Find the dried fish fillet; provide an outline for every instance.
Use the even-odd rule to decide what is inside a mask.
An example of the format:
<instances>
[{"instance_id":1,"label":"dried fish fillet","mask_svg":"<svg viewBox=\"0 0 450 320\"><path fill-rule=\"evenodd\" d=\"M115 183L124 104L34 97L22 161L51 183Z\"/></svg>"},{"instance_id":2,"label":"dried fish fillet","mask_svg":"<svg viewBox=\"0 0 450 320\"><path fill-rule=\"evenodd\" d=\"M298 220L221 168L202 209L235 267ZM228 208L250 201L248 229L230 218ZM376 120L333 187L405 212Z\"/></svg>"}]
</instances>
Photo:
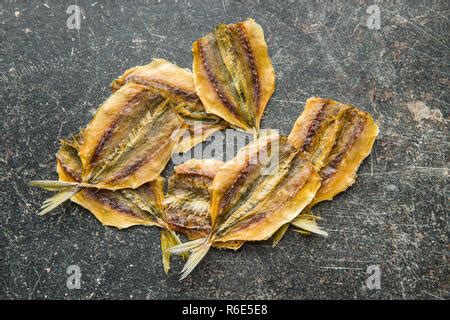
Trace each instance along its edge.
<instances>
[{"instance_id":1,"label":"dried fish fillet","mask_svg":"<svg viewBox=\"0 0 450 320\"><path fill-rule=\"evenodd\" d=\"M116 191L101 189L83 188L70 199L92 212L101 223L107 226L113 226L121 229L136 225L163 225L162 217L163 183L162 178L157 178L151 182L143 185L136 189L123 189ZM61 147L56 156L57 160L57 170L60 181L71 182L79 182L82 178L82 166L76 149L69 142L62 140ZM138 200L139 203L134 203L133 200Z\"/></svg>"},{"instance_id":2,"label":"dried fish fillet","mask_svg":"<svg viewBox=\"0 0 450 320\"><path fill-rule=\"evenodd\" d=\"M184 123L174 110L179 104L163 91L154 89L134 83L127 83L110 97L96 113L83 132L83 141L78 152L83 165L83 181L100 188L115 190L125 188L136 188L146 182L151 181L158 176L172 155L173 151L185 129Z\"/></svg>"},{"instance_id":3,"label":"dried fish fillet","mask_svg":"<svg viewBox=\"0 0 450 320\"><path fill-rule=\"evenodd\" d=\"M173 247L170 251L174 253L192 252L183 270L182 278L186 277L206 254L212 244L218 241L222 242L233 241L252 241L265 240L272 236L276 230L296 217L312 200L320 186L320 178L311 163L294 147L284 138L280 138L276 133L260 138L238 152L236 157L222 166L212 182L211 188L211 201L210 212L212 229L208 238L199 239Z\"/></svg>"},{"instance_id":4,"label":"dried fish fillet","mask_svg":"<svg viewBox=\"0 0 450 320\"><path fill-rule=\"evenodd\" d=\"M356 173L361 163L370 153L375 140L378 134L378 126L369 114L347 104L342 104L337 101L315 97L307 100L304 111L297 120L288 138L293 145L303 151L319 173L322 183L314 199L303 213L293 220L292 224L297 227L302 228L314 233L325 234L315 223L315 219L311 219L310 210L313 205L325 200L330 200L338 194L344 191L355 182Z\"/></svg>"},{"instance_id":5,"label":"dried fish fillet","mask_svg":"<svg viewBox=\"0 0 450 320\"><path fill-rule=\"evenodd\" d=\"M228 25L222 24L217 26L213 32L194 42L192 47L194 60L193 65L195 88L207 111L219 116L235 126L252 133L258 133L260 122L267 103L275 89L275 73L269 55L262 28L252 18L245 21Z\"/></svg>"},{"instance_id":6,"label":"dried fish fillet","mask_svg":"<svg viewBox=\"0 0 450 320\"><path fill-rule=\"evenodd\" d=\"M289 137L289 141L298 148L307 153L308 157L318 171L322 180L322 184L311 206L325 200L330 200L339 193L344 191L355 182L356 173L361 163L370 153L379 131L378 127L371 115L347 104L342 104L336 101L316 97L308 99L304 111L297 121Z\"/></svg>"},{"instance_id":7,"label":"dried fish fillet","mask_svg":"<svg viewBox=\"0 0 450 320\"><path fill-rule=\"evenodd\" d=\"M145 183L157 179L169 160L186 128L186 124L175 110L180 104L166 92L130 82L124 85L106 100L83 131L78 151L82 166L81 182L72 184L72 188L68 188L67 183L44 181L35 181L31 184L47 189L58 190L62 192L49 199L45 204L41 213L46 213L64 201L70 198L70 193L77 192L82 188L91 188L115 190L127 188L135 189Z\"/></svg>"},{"instance_id":8,"label":"dried fish fillet","mask_svg":"<svg viewBox=\"0 0 450 320\"><path fill-rule=\"evenodd\" d=\"M170 253L166 250L175 245L182 244L177 235L170 229L165 221L165 216L163 203L164 199L163 186L164 182L163 178L159 177L152 181L144 184L135 189L123 189L115 191L104 189L97 190L90 188L84 188L72 196L71 200L90 211L103 225L116 227L120 229L126 228L137 225L156 226L161 228L161 247L163 254L163 262L164 270L167 274L170 268ZM71 182L79 182L82 178L82 165L79 157L77 148L79 145L78 138L70 140L65 140L61 141L61 146L56 156L57 160L57 170L60 181Z\"/></svg>"},{"instance_id":9,"label":"dried fish fillet","mask_svg":"<svg viewBox=\"0 0 450 320\"><path fill-rule=\"evenodd\" d=\"M319 177L310 163L291 145L283 138L278 139L278 135L271 135L252 145L246 150L239 153L237 157L224 165L214 180L211 190L212 195L211 216L213 228L217 238L223 241L238 240L255 241L268 239L285 221L290 221L297 214L311 201L320 185ZM272 158L259 161L264 145L270 148L270 157L277 157L277 161L271 162ZM273 142L280 143L276 148L272 149ZM265 168L268 172L263 172Z\"/></svg>"},{"instance_id":10,"label":"dried fish fillet","mask_svg":"<svg viewBox=\"0 0 450 320\"><path fill-rule=\"evenodd\" d=\"M168 179L168 193L164 202L166 206L166 221L172 229L187 236L191 240L207 237L209 235L211 227L211 221L209 213L210 201L210 195L209 188L220 167L224 164L222 161L211 159L191 159L175 167L173 175ZM219 242L213 244L214 247L237 250L242 246L243 242L233 241L223 243Z\"/></svg>"},{"instance_id":11,"label":"dried fish fillet","mask_svg":"<svg viewBox=\"0 0 450 320\"><path fill-rule=\"evenodd\" d=\"M185 152L197 144L203 141L216 132L229 126L230 125L214 114L207 113L202 103L196 94L193 78L191 71L180 67L163 59L153 59L151 63L129 69L112 83L112 90L115 91L122 87L126 83L131 82L154 88L163 90L169 92L180 104L177 108L178 113L188 125L188 130L183 137L177 146L176 152Z\"/></svg>"}]
</instances>

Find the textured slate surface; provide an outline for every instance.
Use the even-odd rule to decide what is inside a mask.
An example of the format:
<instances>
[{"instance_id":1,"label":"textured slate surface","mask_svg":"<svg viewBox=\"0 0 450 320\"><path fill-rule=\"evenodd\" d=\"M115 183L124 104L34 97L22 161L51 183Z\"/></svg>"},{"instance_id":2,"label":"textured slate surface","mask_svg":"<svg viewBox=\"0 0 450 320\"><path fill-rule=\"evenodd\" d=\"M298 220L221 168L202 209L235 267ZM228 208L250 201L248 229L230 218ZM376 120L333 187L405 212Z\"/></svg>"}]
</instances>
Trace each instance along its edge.
<instances>
[{"instance_id":1,"label":"textured slate surface","mask_svg":"<svg viewBox=\"0 0 450 320\"><path fill-rule=\"evenodd\" d=\"M59 1L2 1L0 5L0 49L1 133L0 298L84 298L234 298L314 299L319 298L447 298L447 211L446 184L447 145L449 37L448 1L377 2L381 12L381 29L367 28L367 8L372 2L252 1L156 1L92 2L77 1L82 13L81 30L70 30L66 26L68 4L61 5ZM192 62L190 47L193 40L206 33L217 23L243 20L251 16L263 26L277 75L277 90L266 111L262 126L277 128L287 135L309 96L317 95L349 102L371 112L380 123L381 133L371 157L362 164L357 183L334 201L316 206L315 213L325 218L322 224L331 233L328 239L316 237L306 238L291 231L275 250L267 243L248 245L236 253L212 251L191 276L181 283L175 271L167 278L162 271L157 229L139 227L124 231L103 227L83 209L67 202L52 215L37 217L36 212L48 193L27 186L28 180L55 178L54 159L58 139L74 133L89 120L94 110L110 94L109 83L125 69L160 56L188 68ZM381 272L381 290L369 290L366 285L366 270L369 265L379 265ZM81 267L81 290L68 290L66 268L73 263ZM172 269L179 271L183 263L177 258Z\"/></svg>"}]
</instances>

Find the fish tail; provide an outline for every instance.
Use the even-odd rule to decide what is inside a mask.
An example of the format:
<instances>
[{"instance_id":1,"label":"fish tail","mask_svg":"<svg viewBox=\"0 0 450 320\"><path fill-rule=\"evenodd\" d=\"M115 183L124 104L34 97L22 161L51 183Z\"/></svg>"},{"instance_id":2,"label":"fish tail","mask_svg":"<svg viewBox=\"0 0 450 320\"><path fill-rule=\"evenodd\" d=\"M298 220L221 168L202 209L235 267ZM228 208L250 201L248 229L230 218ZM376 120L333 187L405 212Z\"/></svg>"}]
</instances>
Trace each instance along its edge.
<instances>
[{"instance_id":1,"label":"fish tail","mask_svg":"<svg viewBox=\"0 0 450 320\"><path fill-rule=\"evenodd\" d=\"M180 280L185 279L194 269L198 264L204 257L210 249L212 242L207 237L199 239L184 243L180 245L170 248L169 251L176 254L181 254L186 252L190 252L190 255L181 272L182 274Z\"/></svg>"},{"instance_id":2,"label":"fish tail","mask_svg":"<svg viewBox=\"0 0 450 320\"><path fill-rule=\"evenodd\" d=\"M31 181L30 184L32 186L39 187L51 191L57 191L57 193L51 197L45 200L43 204L40 209L39 215L43 215L51 211L64 202L68 200L73 196L80 191L83 185L79 183L75 182L54 181L46 180L39 181Z\"/></svg>"},{"instance_id":3,"label":"fish tail","mask_svg":"<svg viewBox=\"0 0 450 320\"><path fill-rule=\"evenodd\" d=\"M310 214L306 214L308 215L301 215L299 216L291 222L291 224L298 228L305 230L311 233L313 233L324 236L324 237L328 237L328 233L319 226L316 221L317 217L314 216Z\"/></svg>"},{"instance_id":4,"label":"fish tail","mask_svg":"<svg viewBox=\"0 0 450 320\"><path fill-rule=\"evenodd\" d=\"M180 254L188 252L190 251L204 244L204 243L206 239L204 238L200 238L202 239L197 239L192 241L186 242L179 245L174 246L168 249L168 251L169 251L173 254L182 255Z\"/></svg>"},{"instance_id":5,"label":"fish tail","mask_svg":"<svg viewBox=\"0 0 450 320\"><path fill-rule=\"evenodd\" d=\"M182 272L182 274L180 278L180 281L184 279L191 273L201 260L202 260L209 250L212 244L206 241L205 242L205 243L197 248L191 251L191 253L181 272Z\"/></svg>"},{"instance_id":6,"label":"fish tail","mask_svg":"<svg viewBox=\"0 0 450 320\"><path fill-rule=\"evenodd\" d=\"M76 186L74 186L62 190L51 197L45 200L43 204L40 209L42 210L37 214L42 215L43 215L51 211L61 204L69 199L80 191L80 187Z\"/></svg>"},{"instance_id":7,"label":"fish tail","mask_svg":"<svg viewBox=\"0 0 450 320\"><path fill-rule=\"evenodd\" d=\"M175 232L167 229L161 229L160 233L161 245L162 255L162 259L164 271L167 275L169 273L170 269L170 262L172 253L168 250L168 249L177 245L181 245L182 243L181 241ZM187 259L190 253L186 252L181 254L183 258L183 259Z\"/></svg>"}]
</instances>

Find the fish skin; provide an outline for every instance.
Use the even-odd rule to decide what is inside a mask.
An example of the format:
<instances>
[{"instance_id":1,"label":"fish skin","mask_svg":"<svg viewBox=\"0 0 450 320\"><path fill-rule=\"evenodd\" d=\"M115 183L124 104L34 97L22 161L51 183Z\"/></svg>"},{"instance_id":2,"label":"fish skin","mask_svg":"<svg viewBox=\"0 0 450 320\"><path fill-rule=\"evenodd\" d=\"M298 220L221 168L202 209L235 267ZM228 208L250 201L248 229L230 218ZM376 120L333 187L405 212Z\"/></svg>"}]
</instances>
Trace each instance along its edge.
<instances>
[{"instance_id":1,"label":"fish skin","mask_svg":"<svg viewBox=\"0 0 450 320\"><path fill-rule=\"evenodd\" d=\"M193 72L196 91L208 112L215 114L237 127L250 133L257 134L262 116L267 103L275 89L275 73L269 55L262 28L252 18L239 23L226 25L222 24L217 26L214 31L195 41L192 46L193 56Z\"/></svg>"},{"instance_id":2,"label":"fish skin","mask_svg":"<svg viewBox=\"0 0 450 320\"><path fill-rule=\"evenodd\" d=\"M197 101L198 99L196 94L191 71L180 67L166 60L157 58L152 60L149 64L133 67L127 70L120 76L111 83L111 88L113 92L115 92L128 82L131 82L145 86L149 86L171 92L174 96L178 96L180 99L192 101Z\"/></svg>"}]
</instances>

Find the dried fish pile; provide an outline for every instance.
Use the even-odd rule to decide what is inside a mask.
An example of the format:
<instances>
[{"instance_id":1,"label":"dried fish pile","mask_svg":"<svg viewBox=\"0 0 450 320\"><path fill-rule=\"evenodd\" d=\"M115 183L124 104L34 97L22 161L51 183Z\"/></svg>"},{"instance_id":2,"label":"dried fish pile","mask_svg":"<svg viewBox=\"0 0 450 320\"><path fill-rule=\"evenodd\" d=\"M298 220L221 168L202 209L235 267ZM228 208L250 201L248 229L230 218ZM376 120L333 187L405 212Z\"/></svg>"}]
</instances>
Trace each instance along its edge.
<instances>
[{"instance_id":1,"label":"dried fish pile","mask_svg":"<svg viewBox=\"0 0 450 320\"><path fill-rule=\"evenodd\" d=\"M266 134L260 133L260 122L265 108L275 88L275 76L262 29L254 20L250 19L240 23L218 26L210 33L193 43L193 72L161 59L155 59L149 64L132 68L112 82L112 94L98 109L89 123L73 137L61 140L56 159L58 181L44 180L31 182L31 184L57 193L43 203L40 214L45 214L69 199L90 211L103 225L122 228L139 225L160 227L162 258L165 273L169 272L171 254L179 254L187 260L182 272L183 279L194 269L212 247L237 250L247 241L259 241L271 238L275 247L292 224L299 233L327 235L317 224L317 218L310 209L321 201L330 200L353 184L360 164L370 153L378 132L378 127L370 115L350 105L316 97L308 99L304 110L295 123L288 137L281 136L273 130ZM218 131L227 128L233 128L252 133L255 139L239 151L228 163L210 159L191 159L177 166L168 181L167 193L164 192L165 181L160 175L175 152L186 152ZM183 244L177 234L183 235L189 240Z\"/></svg>"}]
</instances>

